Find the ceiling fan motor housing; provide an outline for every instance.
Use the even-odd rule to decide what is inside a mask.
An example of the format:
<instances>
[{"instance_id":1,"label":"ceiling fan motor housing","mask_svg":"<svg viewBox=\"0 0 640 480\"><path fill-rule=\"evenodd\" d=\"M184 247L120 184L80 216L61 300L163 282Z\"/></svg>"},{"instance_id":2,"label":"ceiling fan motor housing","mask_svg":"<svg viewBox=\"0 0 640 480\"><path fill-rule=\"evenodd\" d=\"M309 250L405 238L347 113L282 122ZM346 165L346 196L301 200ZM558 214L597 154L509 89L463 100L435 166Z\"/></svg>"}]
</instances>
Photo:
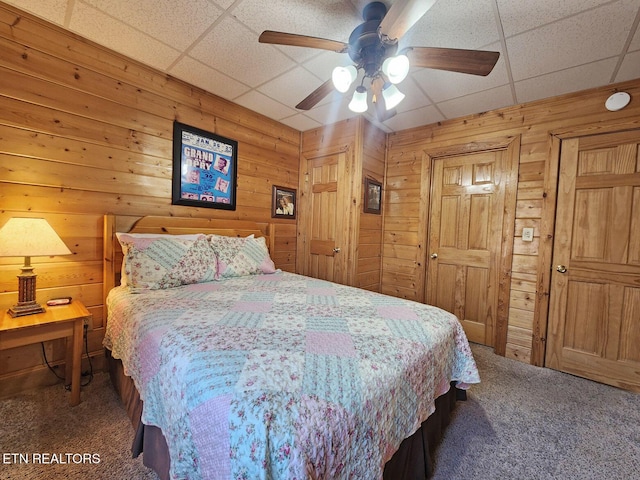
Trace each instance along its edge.
<instances>
[{"instance_id":1,"label":"ceiling fan motor housing","mask_svg":"<svg viewBox=\"0 0 640 480\"><path fill-rule=\"evenodd\" d=\"M387 11L385 4L381 2L372 2L365 7L363 11L363 19L366 21L354 29L350 36L349 41L348 53L350 57L359 68L363 68L366 76L373 77L379 71L383 61L388 57L394 55L397 50L397 44L389 45L384 45L378 33L379 26Z\"/></svg>"}]
</instances>

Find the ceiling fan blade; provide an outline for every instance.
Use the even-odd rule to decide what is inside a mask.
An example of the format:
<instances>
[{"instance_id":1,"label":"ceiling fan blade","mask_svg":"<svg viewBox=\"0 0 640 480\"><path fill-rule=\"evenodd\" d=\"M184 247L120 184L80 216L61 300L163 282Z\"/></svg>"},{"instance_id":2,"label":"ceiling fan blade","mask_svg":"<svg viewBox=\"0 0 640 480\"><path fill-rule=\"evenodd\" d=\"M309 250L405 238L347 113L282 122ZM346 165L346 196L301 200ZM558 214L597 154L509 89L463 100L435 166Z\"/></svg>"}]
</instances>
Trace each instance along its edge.
<instances>
[{"instance_id":1,"label":"ceiling fan blade","mask_svg":"<svg viewBox=\"0 0 640 480\"><path fill-rule=\"evenodd\" d=\"M390 8L380 23L379 30L380 35L384 43L395 43L399 39L432 7L436 0L397 0Z\"/></svg>"},{"instance_id":2,"label":"ceiling fan blade","mask_svg":"<svg viewBox=\"0 0 640 480\"><path fill-rule=\"evenodd\" d=\"M262 33L259 38L260 43L296 46L320 49L343 53L347 52L348 44L338 41L315 37L267 30Z\"/></svg>"},{"instance_id":3,"label":"ceiling fan blade","mask_svg":"<svg viewBox=\"0 0 640 480\"><path fill-rule=\"evenodd\" d=\"M312 108L325 97L334 90L333 81L329 79L299 103L295 108L303 110L309 110Z\"/></svg>"},{"instance_id":4,"label":"ceiling fan blade","mask_svg":"<svg viewBox=\"0 0 640 480\"><path fill-rule=\"evenodd\" d=\"M500 52L432 47L412 47L405 51L410 60L411 66L436 69L483 76L487 75L492 71L500 56Z\"/></svg>"}]
</instances>

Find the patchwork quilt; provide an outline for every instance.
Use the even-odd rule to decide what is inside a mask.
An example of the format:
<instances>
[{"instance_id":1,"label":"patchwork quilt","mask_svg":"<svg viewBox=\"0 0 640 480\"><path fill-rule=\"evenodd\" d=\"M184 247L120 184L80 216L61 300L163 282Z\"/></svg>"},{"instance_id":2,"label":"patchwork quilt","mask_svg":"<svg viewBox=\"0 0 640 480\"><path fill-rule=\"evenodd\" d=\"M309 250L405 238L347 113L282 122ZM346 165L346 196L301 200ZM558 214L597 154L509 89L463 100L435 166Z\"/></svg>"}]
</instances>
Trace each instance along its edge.
<instances>
[{"instance_id":1,"label":"patchwork quilt","mask_svg":"<svg viewBox=\"0 0 640 480\"><path fill-rule=\"evenodd\" d=\"M465 334L456 317L436 307L285 272L270 274L252 275L135 294L126 287L117 287L108 295L108 322L104 345L123 362L126 374L132 377L144 402L142 422L162 428L171 457L171 479L381 479L384 465L399 447L434 410L434 399L447 391L451 380L463 388L480 380Z\"/></svg>"}]
</instances>

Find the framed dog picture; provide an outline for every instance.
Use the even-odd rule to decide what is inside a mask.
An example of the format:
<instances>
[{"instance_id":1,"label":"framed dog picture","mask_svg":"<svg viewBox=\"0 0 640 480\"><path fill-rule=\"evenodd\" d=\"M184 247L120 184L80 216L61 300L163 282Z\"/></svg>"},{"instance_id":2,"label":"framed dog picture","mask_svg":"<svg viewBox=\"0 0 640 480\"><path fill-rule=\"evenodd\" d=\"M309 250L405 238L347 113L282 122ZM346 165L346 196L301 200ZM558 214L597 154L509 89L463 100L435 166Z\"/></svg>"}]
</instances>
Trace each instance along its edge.
<instances>
[{"instance_id":1,"label":"framed dog picture","mask_svg":"<svg viewBox=\"0 0 640 480\"><path fill-rule=\"evenodd\" d=\"M211 133L201 129L183 124L176 121L174 125L173 138L173 169L172 204L231 210L236 210L237 164L237 142Z\"/></svg>"}]
</instances>

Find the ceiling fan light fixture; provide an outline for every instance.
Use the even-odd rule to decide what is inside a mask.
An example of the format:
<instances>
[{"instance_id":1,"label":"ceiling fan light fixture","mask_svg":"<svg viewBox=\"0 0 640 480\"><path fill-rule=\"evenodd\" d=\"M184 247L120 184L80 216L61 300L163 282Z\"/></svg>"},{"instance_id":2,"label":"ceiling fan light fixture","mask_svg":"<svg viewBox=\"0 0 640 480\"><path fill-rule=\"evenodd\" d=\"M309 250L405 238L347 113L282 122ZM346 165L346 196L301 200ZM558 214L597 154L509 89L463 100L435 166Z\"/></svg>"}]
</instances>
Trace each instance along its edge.
<instances>
[{"instance_id":1,"label":"ceiling fan light fixture","mask_svg":"<svg viewBox=\"0 0 640 480\"><path fill-rule=\"evenodd\" d=\"M391 110L401 102L405 97L403 93L398 90L396 86L392 84L388 84L382 91L382 95L385 101L385 106L386 110Z\"/></svg>"},{"instance_id":2,"label":"ceiling fan light fixture","mask_svg":"<svg viewBox=\"0 0 640 480\"><path fill-rule=\"evenodd\" d=\"M367 99L367 89L361 85L356 88L351 101L348 106L350 110L356 113L361 113L365 112L368 108Z\"/></svg>"},{"instance_id":3,"label":"ceiling fan light fixture","mask_svg":"<svg viewBox=\"0 0 640 480\"><path fill-rule=\"evenodd\" d=\"M403 81L408 75L410 67L410 63L408 57L404 54L401 54L385 59L382 65L382 71L391 83L397 84Z\"/></svg>"},{"instance_id":4,"label":"ceiling fan light fixture","mask_svg":"<svg viewBox=\"0 0 640 480\"><path fill-rule=\"evenodd\" d=\"M339 92L344 93L347 91L357 76L357 71L354 65L350 65L346 67L339 66L334 68L332 75L332 79L334 86Z\"/></svg>"}]
</instances>

